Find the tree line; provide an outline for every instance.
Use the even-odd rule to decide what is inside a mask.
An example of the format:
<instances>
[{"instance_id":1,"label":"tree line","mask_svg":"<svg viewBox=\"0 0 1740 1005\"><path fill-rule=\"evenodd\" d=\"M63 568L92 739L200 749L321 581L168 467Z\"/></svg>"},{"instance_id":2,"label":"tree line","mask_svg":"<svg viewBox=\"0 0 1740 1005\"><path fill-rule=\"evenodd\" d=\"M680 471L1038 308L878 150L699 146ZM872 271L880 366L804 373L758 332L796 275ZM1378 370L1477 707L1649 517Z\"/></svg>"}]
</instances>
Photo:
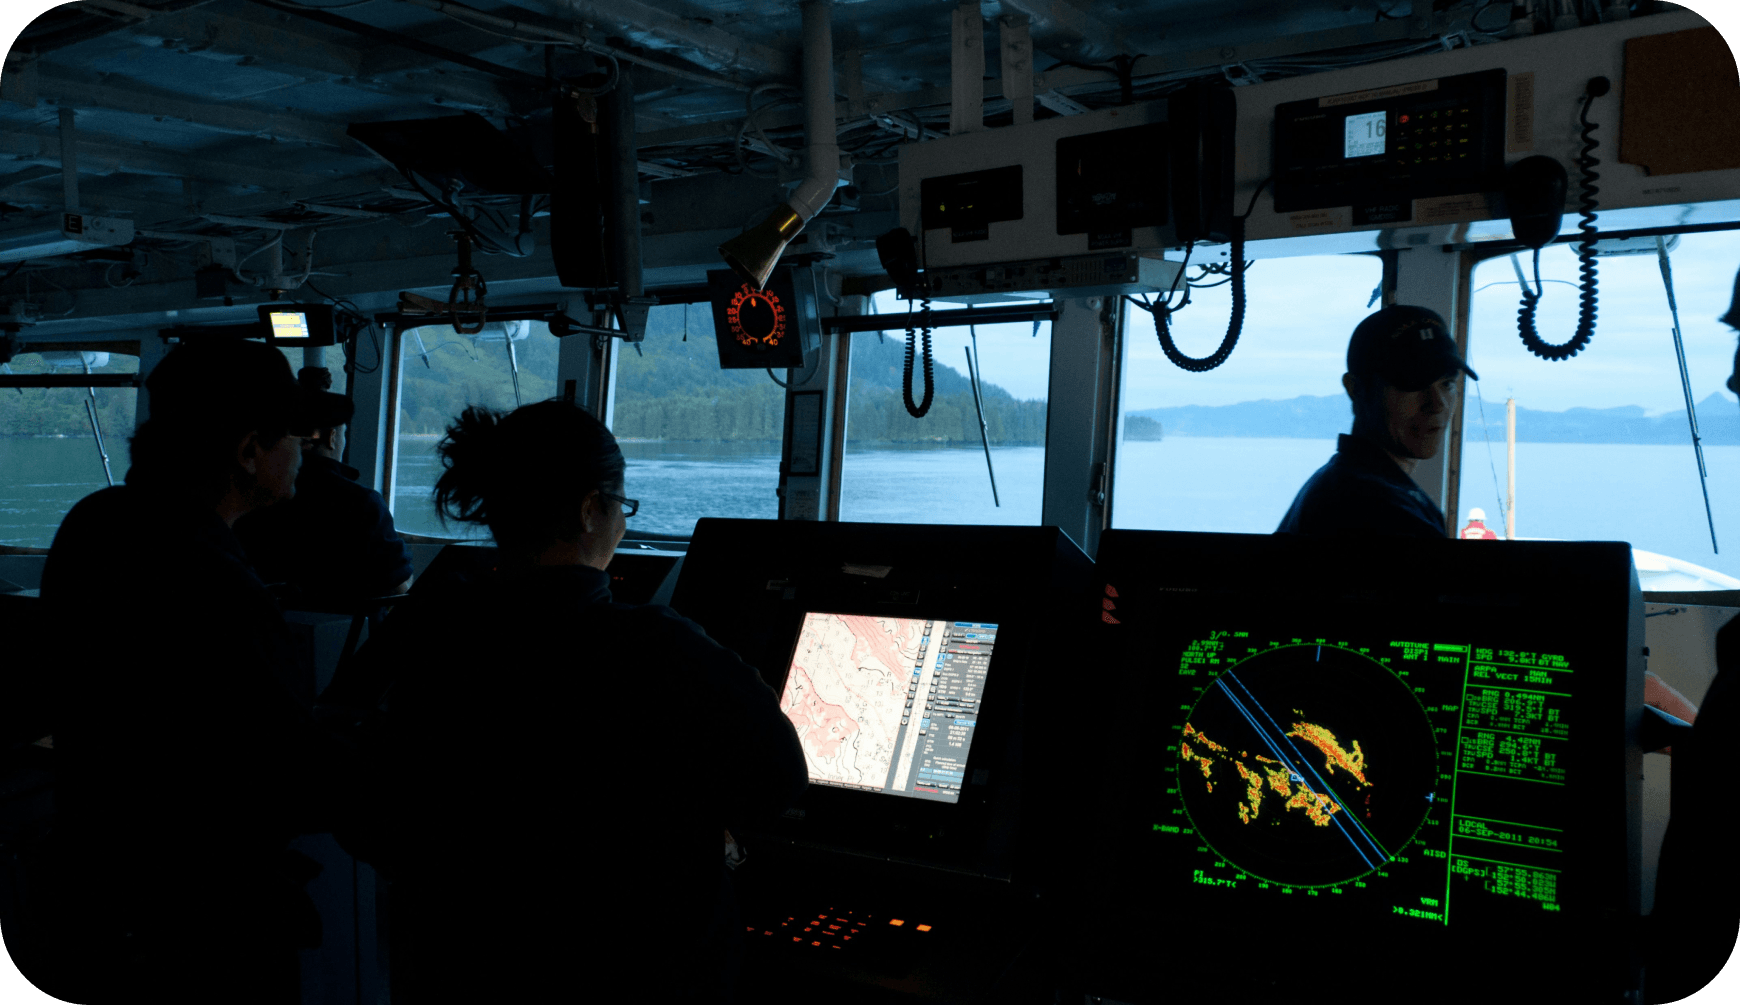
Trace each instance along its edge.
<instances>
[{"instance_id":1,"label":"tree line","mask_svg":"<svg viewBox=\"0 0 1740 1005\"><path fill-rule=\"evenodd\" d=\"M686 309L679 305L654 308L644 343L618 347L613 430L619 437L676 440L778 441L783 435L784 393L763 370L720 370L710 307L698 303ZM980 430L968 378L958 370L941 364L934 366L935 392L930 412L922 419L912 419L903 405L901 386L905 342L898 338L876 339L867 332L853 337L847 436L858 443L978 443ZM993 444L1041 443L1045 439L1046 409L1044 401L1018 400L997 384L980 383L987 434ZM922 397L922 374L914 372L914 399Z\"/></svg>"},{"instance_id":2,"label":"tree line","mask_svg":"<svg viewBox=\"0 0 1740 1005\"><path fill-rule=\"evenodd\" d=\"M69 388L0 389L0 436L91 436L91 429L85 405L89 393L84 387ZM95 392L98 418L106 443L117 445L133 434L135 424L136 394L129 388L97 388ZM34 353L23 353L6 366L12 373L21 375L53 372L59 374L81 373L79 368L51 368ZM92 370L104 374L137 372L137 357L111 355L109 364Z\"/></svg>"},{"instance_id":3,"label":"tree line","mask_svg":"<svg viewBox=\"0 0 1740 1005\"><path fill-rule=\"evenodd\" d=\"M721 370L708 304L655 307L644 343L617 344L612 428L619 437L674 440L778 442L784 434L784 393L763 370ZM848 437L859 443L977 443L981 433L968 377L951 366L936 364L934 401L926 417L914 420L903 406L901 386L904 340L865 333L854 337L848 420ZM404 366L399 401L399 433L413 435L439 434L470 404L512 409L516 399L506 345L499 341L476 342L440 324L402 334ZM89 436L82 389L0 389L0 435ZM980 383L986 431L992 444L1036 444L1045 441L1046 402L1017 399L997 384ZM514 343L521 402L530 403L555 396L558 341L540 324L533 324L530 336ZM136 396L130 389L96 390L104 437L129 437L134 429ZM116 357L98 373L136 371L136 358ZM27 355L12 363L14 373L40 372L48 368ZM922 396L922 373L914 372L914 398ZM345 377L335 364L335 390L342 390Z\"/></svg>"}]
</instances>

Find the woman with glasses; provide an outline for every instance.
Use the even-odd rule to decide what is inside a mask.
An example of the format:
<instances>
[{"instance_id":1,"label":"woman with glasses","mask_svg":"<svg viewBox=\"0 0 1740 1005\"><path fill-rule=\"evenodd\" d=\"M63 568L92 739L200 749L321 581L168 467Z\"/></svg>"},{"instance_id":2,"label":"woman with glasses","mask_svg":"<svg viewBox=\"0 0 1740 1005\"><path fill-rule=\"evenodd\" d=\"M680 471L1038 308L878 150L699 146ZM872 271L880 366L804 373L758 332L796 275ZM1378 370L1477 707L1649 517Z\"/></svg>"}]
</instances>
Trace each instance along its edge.
<instances>
[{"instance_id":1,"label":"woman with glasses","mask_svg":"<svg viewBox=\"0 0 1740 1005\"><path fill-rule=\"evenodd\" d=\"M397 610L346 671L393 682L358 730L378 773L379 812L346 841L391 880L387 910L394 998L400 1002L558 1000L635 991L646 1001L728 1001L740 936L721 847L722 830L789 807L806 785L805 762L794 732L759 673L668 607L614 603L606 570L638 504L624 494L624 458L610 432L593 416L566 402L548 400L506 414L470 407L449 428L439 448L445 470L434 493L443 518L487 526L500 551L493 575L453 582Z\"/></svg>"}]
</instances>

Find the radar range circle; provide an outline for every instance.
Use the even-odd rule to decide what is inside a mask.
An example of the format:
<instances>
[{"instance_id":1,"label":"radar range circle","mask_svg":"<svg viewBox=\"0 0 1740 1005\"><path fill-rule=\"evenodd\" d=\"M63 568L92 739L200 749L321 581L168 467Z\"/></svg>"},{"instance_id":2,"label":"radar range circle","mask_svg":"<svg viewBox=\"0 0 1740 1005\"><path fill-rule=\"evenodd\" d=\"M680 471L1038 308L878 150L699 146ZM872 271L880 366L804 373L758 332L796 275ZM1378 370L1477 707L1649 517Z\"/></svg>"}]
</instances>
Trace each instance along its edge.
<instances>
[{"instance_id":1,"label":"radar range circle","mask_svg":"<svg viewBox=\"0 0 1740 1005\"><path fill-rule=\"evenodd\" d=\"M1340 646L1297 644L1266 649L1220 671L1189 712L1179 747L1177 787L1195 831L1215 854L1244 873L1274 884L1299 887L1333 886L1356 880L1381 868L1414 838L1431 808L1437 769L1437 745L1427 714L1409 687L1388 668L1369 657Z\"/></svg>"}]
</instances>

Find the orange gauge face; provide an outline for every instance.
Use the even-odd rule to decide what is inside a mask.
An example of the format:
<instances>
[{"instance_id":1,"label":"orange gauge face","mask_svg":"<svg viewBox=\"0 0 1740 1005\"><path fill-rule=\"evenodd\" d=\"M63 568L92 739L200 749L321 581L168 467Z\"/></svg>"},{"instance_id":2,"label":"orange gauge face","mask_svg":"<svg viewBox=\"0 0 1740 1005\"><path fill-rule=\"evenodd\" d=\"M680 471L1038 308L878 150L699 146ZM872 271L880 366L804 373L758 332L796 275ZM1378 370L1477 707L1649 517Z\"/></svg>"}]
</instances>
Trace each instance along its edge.
<instances>
[{"instance_id":1,"label":"orange gauge face","mask_svg":"<svg viewBox=\"0 0 1740 1005\"><path fill-rule=\"evenodd\" d=\"M780 347L786 335L788 322L786 305L770 290L755 290L743 283L732 297L726 311L729 330L738 343L751 350L763 351Z\"/></svg>"}]
</instances>

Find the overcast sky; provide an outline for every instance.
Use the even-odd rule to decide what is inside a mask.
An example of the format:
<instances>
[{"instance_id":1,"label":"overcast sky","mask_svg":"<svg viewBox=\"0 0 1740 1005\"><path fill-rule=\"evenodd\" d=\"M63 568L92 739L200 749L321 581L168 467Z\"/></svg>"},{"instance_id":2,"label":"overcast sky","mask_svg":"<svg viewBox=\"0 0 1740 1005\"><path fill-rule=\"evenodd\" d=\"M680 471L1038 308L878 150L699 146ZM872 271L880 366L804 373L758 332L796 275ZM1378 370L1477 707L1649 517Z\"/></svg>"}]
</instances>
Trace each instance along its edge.
<instances>
[{"instance_id":1,"label":"overcast sky","mask_svg":"<svg viewBox=\"0 0 1740 1005\"><path fill-rule=\"evenodd\" d=\"M1147 314L1134 314L1125 392L1126 410L1185 404L1220 405L1265 398L1339 394L1348 334L1363 316L1382 270L1373 256L1320 256L1261 260L1248 271L1247 320L1241 340L1226 365L1204 375L1183 372L1164 359ZM1475 270L1470 356L1488 402L1515 396L1522 407L1545 410L1640 405L1653 414L1683 408L1666 299L1656 257L1652 254L1601 258L1597 333L1588 350L1565 362L1546 362L1526 352L1516 332L1517 285L1508 257L1484 262ZM1697 401L1721 391L1733 361L1736 335L1714 318L1727 309L1740 259L1740 232L1685 235L1671 257L1690 374ZM1024 398L1045 397L1050 333L1032 338L1030 324L979 328L985 378ZM1174 317L1174 331L1181 350L1196 357L1210 354L1223 337L1231 304L1227 287L1196 291L1194 304ZM1544 340L1563 343L1576 328L1577 289L1549 281L1537 324ZM937 361L961 370L967 329L938 329L933 336ZM1576 257L1568 245L1556 245L1543 255L1542 278L1576 282ZM886 292L877 298L880 311L904 314L905 305Z\"/></svg>"}]
</instances>

